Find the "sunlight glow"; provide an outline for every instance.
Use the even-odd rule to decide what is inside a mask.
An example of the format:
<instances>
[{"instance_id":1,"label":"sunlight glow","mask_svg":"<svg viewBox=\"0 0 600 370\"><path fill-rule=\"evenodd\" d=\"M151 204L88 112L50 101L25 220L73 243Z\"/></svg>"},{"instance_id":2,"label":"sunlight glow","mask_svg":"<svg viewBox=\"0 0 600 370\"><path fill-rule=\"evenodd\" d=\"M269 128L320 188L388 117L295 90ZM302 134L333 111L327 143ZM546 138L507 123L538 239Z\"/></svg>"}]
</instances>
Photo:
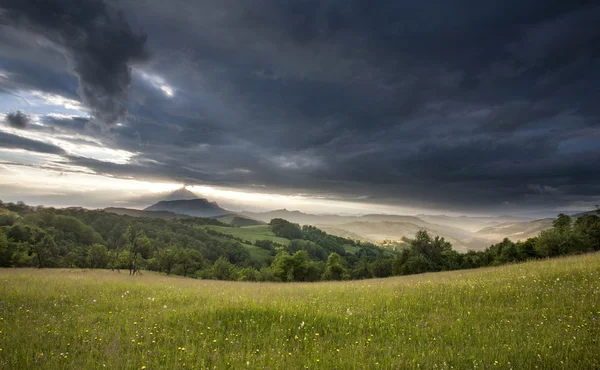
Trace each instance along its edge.
<instances>
[{"instance_id":1,"label":"sunlight glow","mask_svg":"<svg viewBox=\"0 0 600 370\"><path fill-rule=\"evenodd\" d=\"M69 135L65 134L53 135L48 135L47 133L30 130L24 130L13 128L6 126L0 126L0 130L21 137L57 146L63 149L70 154L112 163L121 164L129 163L137 153L131 152L125 150L108 148L101 143L97 139L83 135ZM97 144L98 145L84 144L73 142L75 140L84 140L88 142ZM37 117L33 116L34 121L40 119Z\"/></svg>"},{"instance_id":2,"label":"sunlight glow","mask_svg":"<svg viewBox=\"0 0 600 370\"><path fill-rule=\"evenodd\" d=\"M163 77L154 74L139 70L135 71L146 81L155 88L161 90L166 96L170 98L174 96L174 91L173 87L169 85Z\"/></svg>"}]
</instances>

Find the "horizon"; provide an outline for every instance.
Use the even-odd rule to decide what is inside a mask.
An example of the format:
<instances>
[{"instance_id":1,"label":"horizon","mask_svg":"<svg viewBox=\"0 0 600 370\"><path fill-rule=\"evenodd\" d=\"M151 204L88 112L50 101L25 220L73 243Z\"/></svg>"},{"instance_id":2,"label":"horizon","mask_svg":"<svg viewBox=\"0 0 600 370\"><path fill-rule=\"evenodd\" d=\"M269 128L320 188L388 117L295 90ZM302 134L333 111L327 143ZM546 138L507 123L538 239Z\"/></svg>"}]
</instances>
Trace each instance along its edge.
<instances>
[{"instance_id":1,"label":"horizon","mask_svg":"<svg viewBox=\"0 0 600 370\"><path fill-rule=\"evenodd\" d=\"M293 2L264 1L260 4L215 0L200 2L147 0L142 8L136 0L46 1L33 7L25 1L9 0L0 5L0 200L48 206L93 208L119 207L142 209L155 203L160 197L183 188L235 212L287 209L314 214L345 214L434 215L488 217L588 211L600 203L600 96L599 5L591 2L549 4L540 0L469 3L386 1L371 5L359 0L341 4L329 1Z\"/></svg>"},{"instance_id":2,"label":"horizon","mask_svg":"<svg viewBox=\"0 0 600 370\"><path fill-rule=\"evenodd\" d=\"M559 214L565 214L570 216L581 213L597 210L598 206L594 209L582 210L545 210L534 212L526 212L510 214L490 215L465 214L451 213L403 213L371 212L308 212L293 208L289 209L285 207L277 208L236 208L235 203L231 203L234 207L224 206L220 203L202 195L189 190L187 185L185 185L180 188L170 192L157 193L156 196L147 200L155 203L149 203L145 205L133 206L129 207L116 205L102 207L88 207L81 205L29 204L21 200L5 200L0 197L0 202L10 202L15 203L22 202L31 206L38 206L61 209L78 208L93 210L101 210L113 208L117 208L136 210L145 210L155 204L166 202L194 200L205 200L209 202L214 203L226 211L240 214L245 212L258 214L262 213L279 212L299 213L308 215L323 216L360 217L362 216L373 215L420 217L478 218L491 218L489 219L512 218L519 219L523 221L531 221L549 218L554 218ZM190 193L193 197L177 197L182 190ZM226 201L225 204L230 204Z\"/></svg>"}]
</instances>

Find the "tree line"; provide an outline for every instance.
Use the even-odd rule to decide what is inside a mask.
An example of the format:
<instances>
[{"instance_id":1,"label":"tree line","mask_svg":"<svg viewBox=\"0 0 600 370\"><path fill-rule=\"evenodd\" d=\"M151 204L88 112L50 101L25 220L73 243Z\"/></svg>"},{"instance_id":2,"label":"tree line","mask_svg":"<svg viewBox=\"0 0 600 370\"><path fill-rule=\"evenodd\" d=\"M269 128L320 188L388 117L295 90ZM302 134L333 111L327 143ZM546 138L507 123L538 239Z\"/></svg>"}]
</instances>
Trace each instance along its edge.
<instances>
[{"instance_id":1,"label":"tree line","mask_svg":"<svg viewBox=\"0 0 600 370\"><path fill-rule=\"evenodd\" d=\"M206 279L253 281L277 281L281 282L360 279L500 265L533 259L596 251L600 249L600 216L587 214L574 220L562 214L557 217L552 228L544 231L537 237L517 242L506 239L482 251L456 252L445 238L431 236L424 230L417 232L413 239L406 239L405 247L398 252L385 250L373 244L330 235L313 226L295 224L282 219L274 219L268 224L275 235L289 240L286 246L269 240L246 241L227 234L205 228L206 225L228 226L214 219L192 218L169 220L149 218L137 218L100 211L77 208L57 209L49 207L33 207L20 203L4 203L0 202L0 267L54 267L107 268L134 274L147 270ZM268 251L270 257L262 261L254 260L244 244L251 244Z\"/></svg>"}]
</instances>

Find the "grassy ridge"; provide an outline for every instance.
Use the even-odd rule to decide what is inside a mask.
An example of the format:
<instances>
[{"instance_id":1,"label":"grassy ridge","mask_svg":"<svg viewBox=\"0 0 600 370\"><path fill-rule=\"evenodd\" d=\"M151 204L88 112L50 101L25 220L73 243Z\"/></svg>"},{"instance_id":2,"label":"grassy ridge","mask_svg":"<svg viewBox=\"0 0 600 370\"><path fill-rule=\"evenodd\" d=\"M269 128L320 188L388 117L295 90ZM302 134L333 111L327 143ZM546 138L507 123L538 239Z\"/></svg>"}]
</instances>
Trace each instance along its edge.
<instances>
[{"instance_id":1,"label":"grassy ridge","mask_svg":"<svg viewBox=\"0 0 600 370\"><path fill-rule=\"evenodd\" d=\"M271 230L270 226L266 225L249 226L241 227L228 227L208 225L202 227L220 232L220 233L229 234L242 239L245 241L255 242L257 240L269 240L284 245L289 245L290 240L276 236Z\"/></svg>"},{"instance_id":2,"label":"grassy ridge","mask_svg":"<svg viewBox=\"0 0 600 370\"><path fill-rule=\"evenodd\" d=\"M10 269L0 269L0 368L21 369L42 368L46 369L117 368L133 369L242 368L328 368L351 369L382 368L491 368L590 369L599 367L600 313L600 256L594 254L491 268L349 282L304 284L242 283L196 280L147 274L137 277L103 271Z\"/></svg>"}]
</instances>

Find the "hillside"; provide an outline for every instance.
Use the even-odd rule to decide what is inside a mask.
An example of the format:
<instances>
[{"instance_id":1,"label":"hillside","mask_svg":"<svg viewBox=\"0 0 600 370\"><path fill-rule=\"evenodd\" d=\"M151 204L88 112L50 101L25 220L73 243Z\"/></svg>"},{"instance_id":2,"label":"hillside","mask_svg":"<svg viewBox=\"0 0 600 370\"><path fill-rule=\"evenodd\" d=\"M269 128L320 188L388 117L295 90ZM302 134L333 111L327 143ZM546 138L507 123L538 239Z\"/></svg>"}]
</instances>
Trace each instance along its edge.
<instances>
[{"instance_id":1,"label":"hillside","mask_svg":"<svg viewBox=\"0 0 600 370\"><path fill-rule=\"evenodd\" d=\"M345 237L349 235L359 236L359 240L370 241L368 242L379 243L385 240L391 240L398 241L404 238L411 238L420 230L425 230L434 235L442 236L447 240L452 243L454 250L464 253L470 249L458 240L449 235L445 235L437 230L432 229L422 224L421 226L408 222L376 221L356 221L354 222L336 225L317 225L317 227L327 231L334 235Z\"/></svg>"},{"instance_id":2,"label":"hillside","mask_svg":"<svg viewBox=\"0 0 600 370\"><path fill-rule=\"evenodd\" d=\"M188 218L192 216L165 211L155 211L139 210L127 208L110 207L102 209L103 211L120 215L124 215L134 217L161 218L159 219L175 219Z\"/></svg>"},{"instance_id":3,"label":"hillside","mask_svg":"<svg viewBox=\"0 0 600 370\"><path fill-rule=\"evenodd\" d=\"M270 240L279 244L288 245L291 240L275 236L268 225L261 225L242 227L227 227L207 225L205 228L242 239L244 241L256 242L258 240Z\"/></svg>"},{"instance_id":4,"label":"hillside","mask_svg":"<svg viewBox=\"0 0 600 370\"><path fill-rule=\"evenodd\" d=\"M424 229L435 235L440 235L453 242L456 250L464 251L468 249L477 250L484 250L490 243L485 239L481 238L469 231L452 226L428 222L418 217L412 216L377 214L370 214L359 216L321 215L309 214L297 211L290 211L284 209L275 211L260 213L244 212L240 213L246 217L267 222L274 218L280 218L303 225L315 225L330 230L333 235L372 242L379 243L386 239L398 239L414 236L415 230Z\"/></svg>"},{"instance_id":5,"label":"hillside","mask_svg":"<svg viewBox=\"0 0 600 370\"><path fill-rule=\"evenodd\" d=\"M242 368L433 369L455 368L506 369L596 369L600 367L597 344L599 331L597 285L600 278L600 253L490 268L348 282L280 284L207 281L161 276L151 273L133 277L108 271L72 270L0 269L1 324L0 345L0 369L81 369L85 368L132 369Z\"/></svg>"},{"instance_id":6,"label":"hillside","mask_svg":"<svg viewBox=\"0 0 600 370\"><path fill-rule=\"evenodd\" d=\"M210 202L206 199L200 198L195 199L188 199L167 201L167 200L159 202L146 208L145 211L165 211L197 217L217 217L229 214L230 212L218 206L217 202Z\"/></svg>"},{"instance_id":7,"label":"hillside","mask_svg":"<svg viewBox=\"0 0 600 370\"><path fill-rule=\"evenodd\" d=\"M251 226L264 225L265 222L260 221L240 216L232 213L233 214L229 214L222 216L216 217L219 221L229 225L242 227L247 226Z\"/></svg>"},{"instance_id":8,"label":"hillside","mask_svg":"<svg viewBox=\"0 0 600 370\"><path fill-rule=\"evenodd\" d=\"M537 236L542 231L552 227L553 218L546 219L524 222L512 222L504 223L484 228L476 232L476 235L481 238L485 238L491 242L498 242L505 238L508 238L514 241L523 240Z\"/></svg>"},{"instance_id":9,"label":"hillside","mask_svg":"<svg viewBox=\"0 0 600 370\"><path fill-rule=\"evenodd\" d=\"M509 216L487 217L456 216L438 215L427 215L421 214L416 216L426 222L462 229L471 232L475 232L485 227L492 226L503 223L510 222L530 221L532 219L525 217Z\"/></svg>"}]
</instances>

